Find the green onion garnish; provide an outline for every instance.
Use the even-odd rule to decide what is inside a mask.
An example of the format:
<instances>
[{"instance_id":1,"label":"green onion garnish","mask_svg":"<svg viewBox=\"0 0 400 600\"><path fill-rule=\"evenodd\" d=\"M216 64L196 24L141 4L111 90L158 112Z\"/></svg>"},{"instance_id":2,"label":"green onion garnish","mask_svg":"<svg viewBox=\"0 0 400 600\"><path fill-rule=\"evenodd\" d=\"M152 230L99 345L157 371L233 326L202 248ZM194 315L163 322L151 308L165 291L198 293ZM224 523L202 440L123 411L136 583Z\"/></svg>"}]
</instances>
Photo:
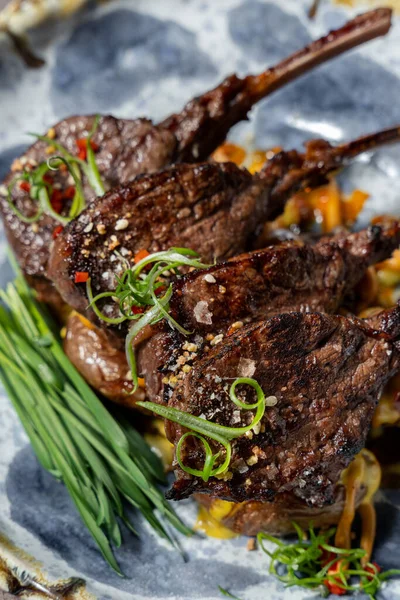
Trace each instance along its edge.
<instances>
[{"instance_id":1,"label":"green onion garnish","mask_svg":"<svg viewBox=\"0 0 400 600\"><path fill-rule=\"evenodd\" d=\"M13 179L8 187L7 201L10 207L20 220L26 223L32 223L38 221L44 213L49 215L57 221L64 225L66 224L79 214L85 207L85 202L80 179L70 163L66 159L61 156L53 156L45 163L40 164L35 170L31 171L26 170L20 175ZM52 185L45 180L45 175L50 171L58 170L63 163L75 181L75 194L69 210L68 216L63 216L53 209L51 201L51 197L53 190ZM38 210L32 217L28 217L22 213L16 208L12 195L15 186L21 182L27 182L30 188L29 192L30 198L38 203Z\"/></svg>"},{"instance_id":2,"label":"green onion garnish","mask_svg":"<svg viewBox=\"0 0 400 600\"><path fill-rule=\"evenodd\" d=\"M363 567L362 560L366 555L366 551L360 548L344 549L333 546L330 542L334 537L336 528L332 528L327 531L321 531L317 534L311 525L308 538L305 533L297 524L293 522L298 538L296 542L288 544L277 538L263 533L258 534L257 539L261 548L271 559L269 571L288 587L297 586L313 590L319 590L322 596L326 597L330 594L342 595L348 592L364 592L371 600L375 600L376 594L384 581L393 576L400 575L400 569L394 569L382 572L376 563L369 562ZM266 540L278 546L274 551L269 551L264 544Z\"/></svg>"},{"instance_id":3,"label":"green onion garnish","mask_svg":"<svg viewBox=\"0 0 400 600\"><path fill-rule=\"evenodd\" d=\"M105 192L105 188L103 183L96 163L95 156L91 143L92 138L98 127L100 115L96 115L92 128L86 138L86 150L87 154L86 161L70 153L65 147L49 137L33 133L29 134L53 147L61 154L68 164L72 166L75 170L76 175L80 177L79 168L83 171L90 185L97 196L102 196Z\"/></svg>"},{"instance_id":4,"label":"green onion garnish","mask_svg":"<svg viewBox=\"0 0 400 600\"><path fill-rule=\"evenodd\" d=\"M170 250L153 253L139 261L133 268L127 268L121 277L117 279L118 285L114 291L106 292L93 296L91 281L89 277L86 286L89 303L88 308L92 308L98 318L109 324L120 324L126 321L135 321L128 333L125 344L127 359L131 370L133 382L133 392L137 389L138 379L135 356L132 343L140 331L147 325L153 325L163 319L167 320L171 327L186 335L190 334L169 313L169 303L173 290L172 284L164 276L178 273L178 269L182 266L203 269L209 266L200 262L197 253L187 248L171 248ZM104 314L97 305L99 301L109 297L117 302L120 316L112 318ZM139 309L147 309L143 314L132 311L135 307ZM151 270L144 274L144 269L152 265Z\"/></svg>"},{"instance_id":5,"label":"green onion garnish","mask_svg":"<svg viewBox=\"0 0 400 600\"><path fill-rule=\"evenodd\" d=\"M0 306L0 378L30 439L34 450L43 467L64 483L84 522L109 564L120 574L111 545L119 546L121 542L120 521L132 528L123 506L124 499L139 510L157 533L173 543L174 539L166 526L167 522L184 534L191 533L173 511L156 484L165 481L161 464L140 435L125 421L117 422L75 369L65 355L50 319L44 308L36 302L20 274L14 284L9 284L0 294L5 306Z\"/></svg>"},{"instance_id":6,"label":"green onion garnish","mask_svg":"<svg viewBox=\"0 0 400 600\"><path fill-rule=\"evenodd\" d=\"M278 400L273 396L266 398L264 393L257 381L251 378L237 378L230 387L230 398L241 410L257 410L249 425L241 427L227 427L196 416L175 408L148 402L137 402L138 405L143 407L162 417L190 430L180 438L176 448L176 458L182 470L188 473L201 478L206 482L210 478L224 473L228 468L231 460L232 450L230 442L234 439L243 436L260 422L267 406L274 406ZM194 469L183 464L181 457L182 444L190 436L195 437L201 440L204 449L205 457L204 465L202 470ZM249 405L238 398L235 390L238 385L247 385L256 390L257 402ZM225 459L215 468L216 463L222 458L222 450L214 454L206 438L213 440L222 445L225 451Z\"/></svg>"},{"instance_id":7,"label":"green onion garnish","mask_svg":"<svg viewBox=\"0 0 400 600\"><path fill-rule=\"evenodd\" d=\"M39 220L44 213L49 215L60 223L64 225L80 214L86 205L82 186L82 177L81 172L83 172L96 195L101 196L106 192L96 163L95 154L92 147L91 139L97 129L100 117L96 116L93 126L86 139L87 153L86 161L70 153L66 148L49 137L33 134L38 139L52 146L59 152L59 156L53 156L46 162L41 163L35 170L24 169L23 173L12 180L7 190L7 200L10 207L20 220L26 223L33 223ZM63 216L53 209L51 202L53 187L49 182L45 180L45 175L50 171L57 170L64 163L75 184L75 193L67 216ZM12 195L16 184L26 182L30 186L29 194L31 199L38 203L38 211L29 218L16 208Z\"/></svg>"}]
</instances>

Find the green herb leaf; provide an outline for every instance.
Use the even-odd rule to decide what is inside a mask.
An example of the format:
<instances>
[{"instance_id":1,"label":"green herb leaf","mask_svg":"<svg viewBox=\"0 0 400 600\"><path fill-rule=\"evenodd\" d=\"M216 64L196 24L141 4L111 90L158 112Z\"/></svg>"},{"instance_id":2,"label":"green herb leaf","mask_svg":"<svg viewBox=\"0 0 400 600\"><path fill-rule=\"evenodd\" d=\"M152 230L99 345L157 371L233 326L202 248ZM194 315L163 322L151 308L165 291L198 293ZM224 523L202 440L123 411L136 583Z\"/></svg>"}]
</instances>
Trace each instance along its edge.
<instances>
[{"instance_id":1,"label":"green herb leaf","mask_svg":"<svg viewBox=\"0 0 400 600\"><path fill-rule=\"evenodd\" d=\"M226 597L230 598L234 600L240 600L238 597L232 594L228 591L220 586L218 586L218 588L221 594Z\"/></svg>"}]
</instances>

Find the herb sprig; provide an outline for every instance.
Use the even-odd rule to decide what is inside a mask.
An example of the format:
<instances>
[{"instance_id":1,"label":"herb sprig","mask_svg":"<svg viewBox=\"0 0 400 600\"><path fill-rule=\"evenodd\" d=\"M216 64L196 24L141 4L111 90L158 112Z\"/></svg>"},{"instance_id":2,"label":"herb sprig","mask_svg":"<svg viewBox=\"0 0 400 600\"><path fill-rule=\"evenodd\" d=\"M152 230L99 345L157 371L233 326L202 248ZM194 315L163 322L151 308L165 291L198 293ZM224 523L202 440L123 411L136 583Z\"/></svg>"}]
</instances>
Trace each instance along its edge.
<instances>
[{"instance_id":1,"label":"herb sprig","mask_svg":"<svg viewBox=\"0 0 400 600\"><path fill-rule=\"evenodd\" d=\"M190 430L182 435L176 447L176 458L183 471L201 478L206 482L212 477L222 474L228 469L232 454L231 441L244 435L258 424L262 419L267 406L274 406L278 400L273 396L266 398L264 393L257 381L251 378L237 378L231 385L229 394L232 401L243 410L257 410L249 426L233 427L224 426L175 408L148 402L138 402L137 404L179 425ZM189 436L198 438L202 443L205 456L203 470L194 469L183 464L181 455L184 442ZM248 385L254 389L257 396L257 402L250 404L246 403L239 399L236 393L237 385ZM221 464L222 453L221 449L214 454L207 438L219 443L225 449L225 458Z\"/></svg>"},{"instance_id":2,"label":"herb sprig","mask_svg":"<svg viewBox=\"0 0 400 600\"><path fill-rule=\"evenodd\" d=\"M125 421L117 422L78 373L65 355L49 318L42 306L35 301L23 278L19 276L0 296L5 306L0 306L0 377L31 442L34 450L42 466L64 483L83 520L106 560L117 572L121 573L113 554L111 544L117 547L121 544L120 522L124 523L134 531L123 506L124 500L140 511L157 533L170 541L174 541L167 527L167 522L184 534L192 533L178 518L157 487L157 482L165 483L162 465L140 435Z\"/></svg>"},{"instance_id":3,"label":"herb sprig","mask_svg":"<svg viewBox=\"0 0 400 600\"><path fill-rule=\"evenodd\" d=\"M299 540L288 545L278 538L262 533L258 534L257 539L261 548L271 559L269 571L288 587L296 586L319 591L324 598L331 594L342 595L348 592L364 592L371 600L375 600L377 592L385 581L392 576L400 575L400 569L394 569L382 572L375 563L368 562L363 567L362 560L366 555L366 551L360 548L344 549L333 546L330 542L334 537L336 528L332 528L327 531L321 531L317 534L311 525L308 538L305 533L297 524L293 523ZM269 551L265 546L264 541L272 542L278 547L273 551Z\"/></svg>"},{"instance_id":4,"label":"herb sprig","mask_svg":"<svg viewBox=\"0 0 400 600\"><path fill-rule=\"evenodd\" d=\"M49 137L33 134L37 139L45 142L58 151L59 155L53 156L33 170L26 169L12 180L7 189L7 201L9 206L21 221L28 223L37 222L46 213L64 226L83 211L86 205L82 186L82 172L85 175L90 185L98 197L105 193L105 188L98 169L91 140L98 126L100 116L96 116L93 126L85 140L87 160L83 160L77 156L72 155L65 147ZM49 172L57 170L64 166L73 179L75 187L71 204L66 216L61 215L58 211L53 208L51 199L54 189L48 177ZM17 184L24 185L30 197L38 206L36 213L31 216L24 215L16 206L13 197L13 192Z\"/></svg>"},{"instance_id":5,"label":"herb sprig","mask_svg":"<svg viewBox=\"0 0 400 600\"><path fill-rule=\"evenodd\" d=\"M117 286L114 291L104 292L94 296L90 277L86 284L87 294L89 305L93 310L98 318L109 324L117 325L127 321L135 321L128 333L125 344L127 359L131 370L133 383L133 392L137 389L138 379L135 355L132 342L141 330L148 325L153 325L163 319L167 321L171 327L177 330L184 335L191 333L183 328L169 313L169 304L173 291L173 287L168 277L179 273L179 268L188 267L203 269L209 266L199 261L197 253L187 248L172 248L168 250L150 254L138 262L132 269L126 260L127 268L121 277L117 279ZM96 303L107 298L111 298L116 302L121 316L115 317L109 317L100 310ZM148 272L144 272L148 266L152 266Z\"/></svg>"}]
</instances>

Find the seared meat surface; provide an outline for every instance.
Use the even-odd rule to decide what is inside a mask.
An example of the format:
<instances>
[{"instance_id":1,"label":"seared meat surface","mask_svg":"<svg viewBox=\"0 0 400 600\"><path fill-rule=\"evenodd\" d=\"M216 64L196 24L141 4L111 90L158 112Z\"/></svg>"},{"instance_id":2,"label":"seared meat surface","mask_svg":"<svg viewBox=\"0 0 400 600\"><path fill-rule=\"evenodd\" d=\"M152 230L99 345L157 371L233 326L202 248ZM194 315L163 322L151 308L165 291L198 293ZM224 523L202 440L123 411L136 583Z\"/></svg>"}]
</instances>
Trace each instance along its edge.
<instances>
[{"instance_id":1,"label":"seared meat surface","mask_svg":"<svg viewBox=\"0 0 400 600\"><path fill-rule=\"evenodd\" d=\"M107 398L130 408L134 407L137 400L142 400L146 397L144 391L140 388L132 395L132 383L130 371L126 358L125 353L112 345L105 333L79 314L72 312L66 324L66 334L63 345L66 354L72 363L90 385Z\"/></svg>"},{"instance_id":2,"label":"seared meat surface","mask_svg":"<svg viewBox=\"0 0 400 600\"><path fill-rule=\"evenodd\" d=\"M314 245L290 242L236 257L227 262L216 265L206 270L196 270L175 281L169 311L176 321L193 334L190 339L201 349L205 335L231 334L236 327L290 311L335 313L338 309L344 298L362 278L368 266L389 257L400 244L400 227L398 223L383 226L373 226L356 233L322 238ZM163 322L152 327L151 334L137 344L139 370L146 380L147 396L154 401L165 401L163 379L168 374L174 374L176 364L186 340L181 334L172 331L168 324Z\"/></svg>"},{"instance_id":3,"label":"seared meat surface","mask_svg":"<svg viewBox=\"0 0 400 600\"><path fill-rule=\"evenodd\" d=\"M326 180L326 176L356 155L381 144L400 141L400 129L396 127L335 147L322 140L309 141L304 154L293 151L279 153L266 163L261 172L253 176L245 169L241 169L232 163L187 165L174 166L159 173L138 177L129 185L116 188L90 205L60 233L53 246L48 271L63 299L76 310L83 312L87 306L85 287L75 282L76 272L86 272L90 275L94 294L115 289L116 283L115 275L121 274L126 268L125 261L118 258L115 249L129 262L141 248L154 252L175 246L188 247L198 252L203 260L209 262L224 260L248 249L262 223L280 213L289 197L299 189L318 186Z\"/></svg>"},{"instance_id":4,"label":"seared meat surface","mask_svg":"<svg viewBox=\"0 0 400 600\"><path fill-rule=\"evenodd\" d=\"M400 308L398 307L373 320L374 329L368 328L368 321L314 313L287 313L245 327L213 348L193 365L192 369L171 393L170 406L226 426L237 427L251 423L251 411L239 411L229 396L230 384L238 377L252 377L257 380L266 395L278 398L275 406L266 408L261 424L251 435L242 436L232 442L232 458L227 476L221 479L211 478L206 482L176 467L177 480L169 494L169 498L180 499L199 491L234 501L254 500L269 501L282 492L290 492L311 506L320 506L332 502L335 487L341 472L364 446L374 411L383 386L399 367ZM184 465L201 469L204 458L202 448L197 439L192 437L185 441L181 455ZM166 429L170 441L177 444L184 430L167 420ZM241 393L243 400L254 402L254 390L244 385Z\"/></svg>"},{"instance_id":5,"label":"seared meat surface","mask_svg":"<svg viewBox=\"0 0 400 600\"><path fill-rule=\"evenodd\" d=\"M226 332L230 325L236 321L247 322L264 319L282 313L293 311L335 313L342 303L344 298L362 278L369 266L390 257L392 253L400 244L400 225L396 223L387 227L373 226L356 233L321 239L316 245L287 243L235 257L227 262L216 265L204 271L195 271L184 276L174 284L174 293L171 300L171 314L185 328L200 334ZM206 303L207 318L200 318L199 303Z\"/></svg>"},{"instance_id":6,"label":"seared meat surface","mask_svg":"<svg viewBox=\"0 0 400 600\"><path fill-rule=\"evenodd\" d=\"M391 11L387 9L379 9L357 17L338 30L311 44L260 75L240 79L234 75L227 78L216 88L189 102L179 114L173 115L157 126L147 119L128 120L105 116L101 118L93 140L97 147L96 160L106 189L128 182L140 173L153 173L175 162L191 162L205 159L224 140L229 129L236 123L245 118L254 104L288 82L317 65L346 50L386 33L390 27ZM47 264L53 233L59 223L50 216L44 214L34 225L22 222L8 204L4 196L0 194L0 207L9 241L25 274L31 277L31 283L44 285L47 277ZM64 146L73 155L78 154L77 141L87 136L94 123L95 116L73 116L53 126L54 141ZM7 187L26 168L31 169L59 152L55 150L49 154L49 144L38 140L14 164L4 183ZM16 186L11 195L16 208L29 217L37 212L37 203L31 200L29 193ZM54 176L54 183L64 190L73 184L66 173L60 172ZM86 200L90 202L94 194L84 177L83 182ZM68 212L70 201L66 200L60 212L65 216ZM53 294L49 286L48 295Z\"/></svg>"}]
</instances>

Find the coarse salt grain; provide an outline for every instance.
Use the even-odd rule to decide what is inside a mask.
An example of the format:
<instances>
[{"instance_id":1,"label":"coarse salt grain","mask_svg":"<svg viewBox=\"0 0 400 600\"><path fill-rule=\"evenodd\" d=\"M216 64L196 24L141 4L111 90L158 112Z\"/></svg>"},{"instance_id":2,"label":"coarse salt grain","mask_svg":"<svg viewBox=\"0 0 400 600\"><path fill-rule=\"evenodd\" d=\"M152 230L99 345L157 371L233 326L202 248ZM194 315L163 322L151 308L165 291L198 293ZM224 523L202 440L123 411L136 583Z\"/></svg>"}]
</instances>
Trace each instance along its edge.
<instances>
[{"instance_id":1,"label":"coarse salt grain","mask_svg":"<svg viewBox=\"0 0 400 600\"><path fill-rule=\"evenodd\" d=\"M199 301L194 308L194 315L197 322L205 324L212 324L212 312L209 310L207 301Z\"/></svg>"},{"instance_id":2,"label":"coarse salt grain","mask_svg":"<svg viewBox=\"0 0 400 600\"><path fill-rule=\"evenodd\" d=\"M214 276L210 274L207 274L204 276L204 280L209 283L216 283L216 280Z\"/></svg>"},{"instance_id":3,"label":"coarse salt grain","mask_svg":"<svg viewBox=\"0 0 400 600\"><path fill-rule=\"evenodd\" d=\"M211 346L215 346L216 345L222 341L224 336L222 335L224 334L218 334L218 335L214 337L214 338L210 343Z\"/></svg>"},{"instance_id":4,"label":"coarse salt grain","mask_svg":"<svg viewBox=\"0 0 400 600\"><path fill-rule=\"evenodd\" d=\"M115 229L117 231L119 231L127 229L129 225L129 221L127 219L123 218L124 219L120 219L116 222Z\"/></svg>"},{"instance_id":5,"label":"coarse salt grain","mask_svg":"<svg viewBox=\"0 0 400 600\"><path fill-rule=\"evenodd\" d=\"M239 377L252 377L256 369L256 364L254 360L241 357L238 366L238 373Z\"/></svg>"}]
</instances>

